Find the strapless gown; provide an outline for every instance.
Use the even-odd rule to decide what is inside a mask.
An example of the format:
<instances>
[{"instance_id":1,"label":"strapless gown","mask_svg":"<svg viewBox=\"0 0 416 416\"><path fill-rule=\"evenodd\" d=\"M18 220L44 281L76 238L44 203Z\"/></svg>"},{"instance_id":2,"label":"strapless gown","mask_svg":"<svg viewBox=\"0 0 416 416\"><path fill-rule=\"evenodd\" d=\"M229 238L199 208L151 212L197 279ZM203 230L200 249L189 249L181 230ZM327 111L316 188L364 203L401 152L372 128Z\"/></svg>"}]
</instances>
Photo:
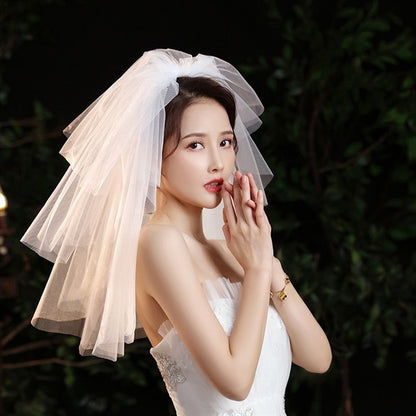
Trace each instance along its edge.
<instances>
[{"instance_id":1,"label":"strapless gown","mask_svg":"<svg viewBox=\"0 0 416 416\"><path fill-rule=\"evenodd\" d=\"M178 416L285 416L284 395L291 367L291 352L289 340L284 324L275 308L270 304L263 344L253 384L247 398L242 401L231 400L220 394L202 372L176 331L169 322L165 322L158 331L163 338L159 344L149 350L156 361ZM216 281L206 280L204 288L212 309L227 335L231 333L236 315L242 287L241 283L233 283L225 278L220 278Z\"/></svg>"}]
</instances>

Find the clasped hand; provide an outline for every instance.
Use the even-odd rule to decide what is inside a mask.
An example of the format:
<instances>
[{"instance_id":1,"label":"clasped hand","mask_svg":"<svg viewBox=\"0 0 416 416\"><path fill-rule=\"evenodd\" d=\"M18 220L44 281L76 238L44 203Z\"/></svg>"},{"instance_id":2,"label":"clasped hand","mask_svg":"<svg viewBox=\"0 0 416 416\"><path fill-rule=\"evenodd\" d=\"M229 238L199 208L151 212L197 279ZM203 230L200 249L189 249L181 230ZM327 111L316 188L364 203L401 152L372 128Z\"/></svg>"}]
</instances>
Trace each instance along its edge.
<instances>
[{"instance_id":1,"label":"clasped hand","mask_svg":"<svg viewBox=\"0 0 416 416\"><path fill-rule=\"evenodd\" d=\"M272 269L273 253L273 249L271 237L271 227L264 209L264 195L262 191L258 189L251 174L243 175L238 171L234 175L233 185L224 181L222 192L224 207L223 213L224 223L223 230L227 246L246 272L250 269Z\"/></svg>"}]
</instances>

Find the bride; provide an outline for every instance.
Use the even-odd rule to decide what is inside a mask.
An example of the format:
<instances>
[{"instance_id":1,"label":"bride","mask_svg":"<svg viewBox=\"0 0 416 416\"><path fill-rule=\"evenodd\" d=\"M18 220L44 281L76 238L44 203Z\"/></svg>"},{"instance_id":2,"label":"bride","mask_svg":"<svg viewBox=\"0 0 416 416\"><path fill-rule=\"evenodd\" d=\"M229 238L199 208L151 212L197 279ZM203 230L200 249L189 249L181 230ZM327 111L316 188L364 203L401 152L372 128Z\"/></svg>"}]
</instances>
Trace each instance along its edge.
<instances>
[{"instance_id":1,"label":"bride","mask_svg":"<svg viewBox=\"0 0 416 416\"><path fill-rule=\"evenodd\" d=\"M182 52L167 49L146 52L130 69L65 130L69 138L61 151L70 163L70 168L21 241L56 263L32 321L40 329L74 334L81 337L80 352L114 360L123 354L125 342L132 342L135 336L147 335L152 345L151 352L157 363L178 415L285 415L284 394L292 362L312 372L325 372L331 363L331 350L326 336L273 254L271 228L264 209L265 201L264 187L272 175L249 135L260 125L258 115L263 111L259 98L234 67L218 58L202 55L193 57Z\"/></svg>"}]
</instances>

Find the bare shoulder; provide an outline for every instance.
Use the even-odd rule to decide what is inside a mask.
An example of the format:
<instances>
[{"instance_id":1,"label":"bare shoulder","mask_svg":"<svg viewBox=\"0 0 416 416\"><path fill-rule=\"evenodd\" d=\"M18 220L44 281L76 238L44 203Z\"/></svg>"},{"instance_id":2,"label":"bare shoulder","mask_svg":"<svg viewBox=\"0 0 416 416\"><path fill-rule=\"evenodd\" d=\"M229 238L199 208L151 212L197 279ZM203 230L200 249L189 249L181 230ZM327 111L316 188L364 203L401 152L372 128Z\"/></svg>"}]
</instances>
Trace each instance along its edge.
<instances>
[{"instance_id":1,"label":"bare shoulder","mask_svg":"<svg viewBox=\"0 0 416 416\"><path fill-rule=\"evenodd\" d=\"M186 270L189 277L192 263L188 248L181 232L175 226L156 224L149 225L142 229L140 236L138 247L137 273L138 278L143 277L149 290L162 284L170 286L175 279L177 283L179 278L175 276L181 271L181 277Z\"/></svg>"},{"instance_id":2,"label":"bare shoulder","mask_svg":"<svg viewBox=\"0 0 416 416\"><path fill-rule=\"evenodd\" d=\"M185 246L185 242L181 232L175 226L160 224L149 224L141 229L138 249L140 251L144 250L146 254L151 255L155 249L157 254L160 254L160 250L170 249L178 246L183 248Z\"/></svg>"}]
</instances>

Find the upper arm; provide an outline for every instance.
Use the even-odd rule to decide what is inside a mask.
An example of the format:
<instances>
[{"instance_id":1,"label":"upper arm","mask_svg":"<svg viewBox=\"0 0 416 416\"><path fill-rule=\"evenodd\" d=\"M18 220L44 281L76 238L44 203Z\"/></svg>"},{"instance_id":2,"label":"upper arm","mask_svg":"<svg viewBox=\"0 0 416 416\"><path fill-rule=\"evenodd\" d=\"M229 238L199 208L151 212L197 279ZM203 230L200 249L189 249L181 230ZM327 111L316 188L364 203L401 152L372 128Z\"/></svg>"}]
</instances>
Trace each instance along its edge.
<instances>
[{"instance_id":1,"label":"upper arm","mask_svg":"<svg viewBox=\"0 0 416 416\"><path fill-rule=\"evenodd\" d=\"M139 254L138 272L144 274L147 293L157 301L202 370L213 383L221 393L230 385L230 374L234 373L230 367L230 351L228 338L212 310L205 295L202 287L195 274L191 257L186 244L180 232L170 227L164 226L153 226L149 229L143 231L139 246Z\"/></svg>"}]
</instances>

